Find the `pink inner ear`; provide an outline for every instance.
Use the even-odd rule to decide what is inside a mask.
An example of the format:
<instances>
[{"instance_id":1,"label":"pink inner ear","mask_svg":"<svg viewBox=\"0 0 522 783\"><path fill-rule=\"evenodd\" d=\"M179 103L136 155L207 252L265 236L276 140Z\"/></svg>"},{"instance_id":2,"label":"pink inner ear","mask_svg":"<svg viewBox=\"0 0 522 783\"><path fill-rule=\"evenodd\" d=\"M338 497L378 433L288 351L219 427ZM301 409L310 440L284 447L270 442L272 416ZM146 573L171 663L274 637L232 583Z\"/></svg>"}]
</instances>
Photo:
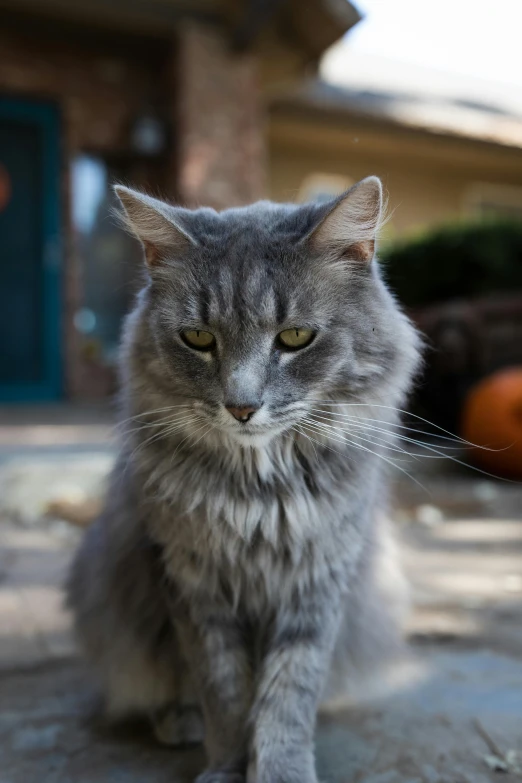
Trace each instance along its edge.
<instances>
[{"instance_id":1,"label":"pink inner ear","mask_svg":"<svg viewBox=\"0 0 522 783\"><path fill-rule=\"evenodd\" d=\"M146 261L149 266L154 266L159 264L160 260L160 254L158 250L155 245L146 240L143 240L143 243Z\"/></svg>"},{"instance_id":2,"label":"pink inner ear","mask_svg":"<svg viewBox=\"0 0 522 783\"><path fill-rule=\"evenodd\" d=\"M372 260L375 252L375 240L364 240L349 246L343 254L344 258L360 261L368 262Z\"/></svg>"}]
</instances>

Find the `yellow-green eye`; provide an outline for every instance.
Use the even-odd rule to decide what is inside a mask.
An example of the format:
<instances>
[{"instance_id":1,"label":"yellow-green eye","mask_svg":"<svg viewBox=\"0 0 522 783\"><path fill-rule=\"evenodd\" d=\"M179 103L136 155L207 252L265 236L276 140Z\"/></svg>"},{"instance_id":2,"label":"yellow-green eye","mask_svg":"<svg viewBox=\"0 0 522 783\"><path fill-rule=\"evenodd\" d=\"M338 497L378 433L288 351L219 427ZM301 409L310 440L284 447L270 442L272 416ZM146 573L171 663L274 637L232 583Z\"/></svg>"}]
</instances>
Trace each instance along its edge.
<instances>
[{"instance_id":1,"label":"yellow-green eye","mask_svg":"<svg viewBox=\"0 0 522 783\"><path fill-rule=\"evenodd\" d=\"M299 328L293 328L284 330L278 334L278 341L281 346L287 349L296 350L305 347L311 343L315 335L313 331L309 329Z\"/></svg>"},{"instance_id":2,"label":"yellow-green eye","mask_svg":"<svg viewBox=\"0 0 522 783\"><path fill-rule=\"evenodd\" d=\"M203 351L210 351L215 347L216 341L214 335L209 332L201 330L187 330L180 333L182 338L187 345L195 349Z\"/></svg>"}]
</instances>

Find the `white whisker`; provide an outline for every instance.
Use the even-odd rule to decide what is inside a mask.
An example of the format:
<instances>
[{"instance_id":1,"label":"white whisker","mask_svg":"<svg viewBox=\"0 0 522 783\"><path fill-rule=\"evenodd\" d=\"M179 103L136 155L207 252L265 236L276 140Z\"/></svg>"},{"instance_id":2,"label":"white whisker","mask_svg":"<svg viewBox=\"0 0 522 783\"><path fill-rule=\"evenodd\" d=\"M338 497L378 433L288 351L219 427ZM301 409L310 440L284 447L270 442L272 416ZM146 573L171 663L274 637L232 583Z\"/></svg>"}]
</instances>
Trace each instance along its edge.
<instances>
[{"instance_id":1,"label":"white whisker","mask_svg":"<svg viewBox=\"0 0 522 783\"><path fill-rule=\"evenodd\" d=\"M442 451L430 445L403 435L396 436L405 441L413 443L433 453L434 457L424 454L409 455L414 457L431 458L444 458L450 460L454 463L490 478L499 479L501 477L479 468ZM454 441L465 445L472 448L479 448L494 452L503 451L506 449L496 449L479 446L464 440L455 435ZM352 419L351 426L358 425L362 427L364 419L360 417L351 417L347 414L343 417L348 421ZM350 405L368 407L363 403L333 403L335 405ZM407 413L406 411L388 406L373 406L385 408L403 413ZM514 480L502 477L502 480L508 483L521 483ZM420 417L416 417L429 424L429 421ZM451 435L449 431L439 428L443 431ZM390 422L390 427L398 426ZM384 430L385 434L390 431ZM329 406L332 403L326 402ZM449 448L441 446L440 448Z\"/></svg>"},{"instance_id":2,"label":"white whisker","mask_svg":"<svg viewBox=\"0 0 522 783\"><path fill-rule=\"evenodd\" d=\"M495 451L499 450L486 447L481 447L466 440L418 415L404 409L375 403L359 403L341 402L325 400L313 399L309 402L317 402L325 405L332 406L355 407L374 408L384 409L412 417L450 436L454 440L474 448L483 448L490 451Z\"/></svg>"},{"instance_id":3,"label":"white whisker","mask_svg":"<svg viewBox=\"0 0 522 783\"><path fill-rule=\"evenodd\" d=\"M192 403L180 403L175 405L162 407L163 408L154 409L138 413L120 421L114 426L119 427L130 421L141 418L147 416L172 410L178 408L185 408L192 407Z\"/></svg>"},{"instance_id":4,"label":"white whisker","mask_svg":"<svg viewBox=\"0 0 522 783\"><path fill-rule=\"evenodd\" d=\"M360 449L377 457L393 467L399 470L411 480L425 491L428 491L415 477L410 474L393 460L368 448L361 444L350 440L351 439L346 439L344 442L349 444L356 448ZM314 441L320 445L325 445L318 441ZM307 424L312 428L316 425ZM324 434L321 430L319 434Z\"/></svg>"},{"instance_id":5,"label":"white whisker","mask_svg":"<svg viewBox=\"0 0 522 783\"><path fill-rule=\"evenodd\" d=\"M395 446L385 445L385 447L398 450L412 458L435 459L454 459L451 454L445 452L451 450L462 451L457 447L439 446L445 451L440 451L432 446L428 443L397 433L393 431L394 425L389 430L376 427L365 422L370 420L366 420L355 417L346 416L344 419L349 426L344 428L338 425L338 429L346 429L349 433L354 435L353 428L364 431L368 435L377 438L376 442L388 443L372 433L381 433L386 436L392 441L396 441ZM400 448L400 441L413 444L432 452L431 454L416 453ZM318 416L327 422L330 419Z\"/></svg>"},{"instance_id":6,"label":"white whisker","mask_svg":"<svg viewBox=\"0 0 522 783\"><path fill-rule=\"evenodd\" d=\"M352 416L346 412L346 414L335 412L330 410L326 411L321 408L311 408L310 412L328 413L328 415L337 418L354 420L362 422L367 422L388 425L395 430L405 430L410 433L415 433L442 440L449 441L455 444L459 439L455 436L446 436L435 433L429 433L425 430L415 429L407 425L403 425L385 420L358 416ZM441 448L453 448L456 450L462 448L464 444L474 448L474 444L468 443L462 441L462 445L451 447L441 446Z\"/></svg>"},{"instance_id":7,"label":"white whisker","mask_svg":"<svg viewBox=\"0 0 522 783\"><path fill-rule=\"evenodd\" d=\"M325 424L317 423L321 426L330 428L338 433L340 431L349 433L353 437L357 437L367 442L408 456L416 459L418 456L400 447L398 444L392 445L383 439L377 436L372 437L372 433L367 433L366 428L357 424L354 425L358 430L363 429L365 436L353 431L351 427L346 429L342 428L338 425ZM311 417L311 421L317 421L318 418L322 419L325 423L329 420L322 417L318 417ZM392 437L393 437L391 433L387 433Z\"/></svg>"},{"instance_id":8,"label":"white whisker","mask_svg":"<svg viewBox=\"0 0 522 783\"><path fill-rule=\"evenodd\" d=\"M185 428L192 420L197 421L199 417L195 414L194 414L179 422L175 421L171 426L165 426L159 433L155 433L144 441L139 442L133 451L130 456L130 460L142 449L156 441L164 439Z\"/></svg>"},{"instance_id":9,"label":"white whisker","mask_svg":"<svg viewBox=\"0 0 522 783\"><path fill-rule=\"evenodd\" d=\"M189 414L185 414L177 417L169 416L151 423L141 425L141 426L130 429L126 429L124 434L128 434L156 427L166 427L170 423L174 424L180 422L191 419L195 415L193 411Z\"/></svg>"},{"instance_id":10,"label":"white whisker","mask_svg":"<svg viewBox=\"0 0 522 783\"><path fill-rule=\"evenodd\" d=\"M455 463L466 467L470 467L474 470L484 473L485 472L473 466L470 466L465 462L452 455L419 440L410 438L401 434L398 438L405 441L416 445L427 450L431 454L413 454L410 452L404 451L404 453L415 458L420 457L424 459L448 459ZM364 427L360 420L354 418L350 426L355 426L360 428ZM377 428L372 429L392 435L388 431ZM486 475L494 475L492 474L486 473ZM449 448L447 447L439 447L442 448Z\"/></svg>"}]
</instances>

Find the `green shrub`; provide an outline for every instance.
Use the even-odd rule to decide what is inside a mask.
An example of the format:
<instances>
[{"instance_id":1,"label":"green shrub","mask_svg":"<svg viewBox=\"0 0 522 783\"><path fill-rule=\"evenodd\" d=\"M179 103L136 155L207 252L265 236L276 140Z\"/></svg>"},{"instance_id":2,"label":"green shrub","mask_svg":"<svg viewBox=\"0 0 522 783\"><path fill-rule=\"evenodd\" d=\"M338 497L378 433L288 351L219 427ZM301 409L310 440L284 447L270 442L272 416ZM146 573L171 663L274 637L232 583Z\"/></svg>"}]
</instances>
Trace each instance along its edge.
<instances>
[{"instance_id":1,"label":"green shrub","mask_svg":"<svg viewBox=\"0 0 522 783\"><path fill-rule=\"evenodd\" d=\"M384 248L380 256L385 277L402 302L407 306L413 307L431 304L452 298L466 298L522 289L522 223L496 221L487 223L443 226L420 237Z\"/></svg>"}]
</instances>

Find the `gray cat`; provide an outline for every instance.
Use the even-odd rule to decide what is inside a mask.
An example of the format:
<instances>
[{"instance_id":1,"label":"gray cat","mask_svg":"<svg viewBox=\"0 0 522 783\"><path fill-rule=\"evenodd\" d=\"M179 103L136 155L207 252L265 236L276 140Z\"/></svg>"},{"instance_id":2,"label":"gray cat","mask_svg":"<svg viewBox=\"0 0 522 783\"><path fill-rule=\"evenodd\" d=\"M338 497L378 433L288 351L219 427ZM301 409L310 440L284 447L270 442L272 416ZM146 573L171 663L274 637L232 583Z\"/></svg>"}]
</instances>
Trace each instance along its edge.
<instances>
[{"instance_id":1,"label":"gray cat","mask_svg":"<svg viewBox=\"0 0 522 783\"><path fill-rule=\"evenodd\" d=\"M386 574L390 567L389 538L383 509L388 464L393 463L394 430L418 361L418 336L382 282L373 253L382 210L380 180L371 176L328 204L282 205L265 202L222 212L176 208L124 187L116 187L129 227L142 242L147 262L147 281L125 325L121 357L123 436L103 515L88 531L71 572L68 591L79 640L97 672L112 716L148 713L161 740L180 745L204 739L209 763L197 783L316 783L313 738L317 707L328 687L338 689L357 661L367 661L393 645L396 596Z\"/></svg>"}]
</instances>

